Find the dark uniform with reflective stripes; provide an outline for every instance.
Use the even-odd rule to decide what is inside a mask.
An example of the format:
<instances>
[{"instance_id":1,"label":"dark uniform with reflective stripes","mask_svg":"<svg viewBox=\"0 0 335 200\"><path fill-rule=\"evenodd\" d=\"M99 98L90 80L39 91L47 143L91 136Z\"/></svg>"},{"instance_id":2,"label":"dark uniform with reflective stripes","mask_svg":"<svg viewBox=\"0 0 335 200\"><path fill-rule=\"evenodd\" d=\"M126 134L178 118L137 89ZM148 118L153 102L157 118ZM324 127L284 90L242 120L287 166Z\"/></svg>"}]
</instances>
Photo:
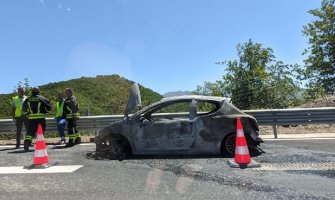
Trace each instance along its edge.
<instances>
[{"instance_id":1,"label":"dark uniform with reflective stripes","mask_svg":"<svg viewBox=\"0 0 335 200\"><path fill-rule=\"evenodd\" d=\"M79 111L79 106L78 101L77 101L75 96L71 95L64 101L64 114L66 115L68 131L69 139L69 143L68 141L67 146L73 146L73 145L81 143L81 139L79 131L77 129L77 120L78 120L80 116Z\"/></svg>"},{"instance_id":2,"label":"dark uniform with reflective stripes","mask_svg":"<svg viewBox=\"0 0 335 200\"><path fill-rule=\"evenodd\" d=\"M46 114L50 111L51 107L49 101L44 97L40 95L39 94L39 89L37 89L33 88L33 90L32 95L25 100L23 104L22 111L23 113L27 115L28 119L28 129L24 142L24 147L25 151L28 151L32 141L36 133L38 126L38 124L41 124L43 131L44 134L46 126L45 120Z\"/></svg>"}]
</instances>

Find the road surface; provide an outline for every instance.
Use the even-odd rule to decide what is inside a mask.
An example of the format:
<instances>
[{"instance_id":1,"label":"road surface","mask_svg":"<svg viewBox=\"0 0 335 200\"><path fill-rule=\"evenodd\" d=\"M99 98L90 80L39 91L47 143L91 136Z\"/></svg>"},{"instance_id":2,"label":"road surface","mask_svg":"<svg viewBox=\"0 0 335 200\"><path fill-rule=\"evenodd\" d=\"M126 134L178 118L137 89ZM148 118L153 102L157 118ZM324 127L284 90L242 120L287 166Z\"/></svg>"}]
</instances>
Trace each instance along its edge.
<instances>
[{"instance_id":1,"label":"road surface","mask_svg":"<svg viewBox=\"0 0 335 200\"><path fill-rule=\"evenodd\" d=\"M227 164L228 158L214 157L137 157L122 161L96 160L87 158L86 154L92 152L96 147L92 144L79 145L72 148L64 148L53 146L48 146L49 159L51 164L58 164L45 171L46 169L31 170L27 169L32 163L34 152L23 153L22 149L16 150L11 146L0 146L0 199L100 199L143 199L147 200L156 199L285 199L335 199L335 157L334 138L321 139L281 140L267 140L261 147L266 153L253 159L261 164L261 168L247 169L232 169Z\"/></svg>"}]
</instances>

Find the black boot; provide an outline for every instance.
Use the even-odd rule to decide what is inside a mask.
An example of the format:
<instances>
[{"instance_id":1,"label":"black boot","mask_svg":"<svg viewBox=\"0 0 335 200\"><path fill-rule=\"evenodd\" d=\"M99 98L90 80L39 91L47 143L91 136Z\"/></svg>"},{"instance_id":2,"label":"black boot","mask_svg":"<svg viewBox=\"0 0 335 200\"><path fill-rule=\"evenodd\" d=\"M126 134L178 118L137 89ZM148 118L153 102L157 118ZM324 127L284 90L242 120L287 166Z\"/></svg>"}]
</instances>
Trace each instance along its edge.
<instances>
[{"instance_id":1,"label":"black boot","mask_svg":"<svg viewBox=\"0 0 335 200\"><path fill-rule=\"evenodd\" d=\"M20 138L16 138L16 144L15 149L16 149L20 148L20 144L21 142Z\"/></svg>"},{"instance_id":2,"label":"black boot","mask_svg":"<svg viewBox=\"0 0 335 200\"><path fill-rule=\"evenodd\" d=\"M29 140L24 140L24 151L28 152L29 150L29 146L31 145L31 141Z\"/></svg>"},{"instance_id":3,"label":"black boot","mask_svg":"<svg viewBox=\"0 0 335 200\"><path fill-rule=\"evenodd\" d=\"M66 143L65 147L73 147L74 145L74 144L73 140L69 140L67 144Z\"/></svg>"},{"instance_id":4,"label":"black boot","mask_svg":"<svg viewBox=\"0 0 335 200\"><path fill-rule=\"evenodd\" d=\"M20 141L17 141L16 146L15 148L18 149L20 148Z\"/></svg>"},{"instance_id":5,"label":"black boot","mask_svg":"<svg viewBox=\"0 0 335 200\"><path fill-rule=\"evenodd\" d=\"M75 140L75 144L81 144L81 137L77 137Z\"/></svg>"}]
</instances>

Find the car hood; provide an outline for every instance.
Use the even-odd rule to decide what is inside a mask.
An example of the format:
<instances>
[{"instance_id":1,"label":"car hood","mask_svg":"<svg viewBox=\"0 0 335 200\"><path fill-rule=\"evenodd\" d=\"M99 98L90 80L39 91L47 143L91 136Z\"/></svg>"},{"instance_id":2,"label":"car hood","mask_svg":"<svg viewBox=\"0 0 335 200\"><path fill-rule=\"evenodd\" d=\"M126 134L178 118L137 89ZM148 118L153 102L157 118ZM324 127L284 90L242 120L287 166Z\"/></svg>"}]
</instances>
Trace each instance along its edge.
<instances>
[{"instance_id":1,"label":"car hood","mask_svg":"<svg viewBox=\"0 0 335 200\"><path fill-rule=\"evenodd\" d=\"M130 113L137 107L141 107L141 98L140 91L138 83L135 83L131 86L128 101L125 112L125 116L128 117L129 113Z\"/></svg>"},{"instance_id":2,"label":"car hood","mask_svg":"<svg viewBox=\"0 0 335 200\"><path fill-rule=\"evenodd\" d=\"M97 145L98 144L104 141L105 138L110 135L120 134L122 133L123 125L122 127L123 121L124 120L119 120L111 123L107 126L103 128L98 130L94 139L94 141Z\"/></svg>"}]
</instances>

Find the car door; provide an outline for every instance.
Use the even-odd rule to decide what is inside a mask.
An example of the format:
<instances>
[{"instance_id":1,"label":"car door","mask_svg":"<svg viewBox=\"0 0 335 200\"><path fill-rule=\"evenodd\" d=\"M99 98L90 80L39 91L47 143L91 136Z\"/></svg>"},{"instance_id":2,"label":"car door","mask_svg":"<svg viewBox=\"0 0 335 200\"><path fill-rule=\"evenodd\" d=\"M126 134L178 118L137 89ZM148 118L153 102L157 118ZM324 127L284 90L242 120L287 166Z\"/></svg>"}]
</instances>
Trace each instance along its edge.
<instances>
[{"instance_id":1,"label":"car door","mask_svg":"<svg viewBox=\"0 0 335 200\"><path fill-rule=\"evenodd\" d=\"M165 119L163 120L158 120L145 123L143 125L141 128L141 134L146 145L144 150L186 150L191 149L192 145L194 141L194 125L193 120L185 119Z\"/></svg>"},{"instance_id":2,"label":"car door","mask_svg":"<svg viewBox=\"0 0 335 200\"><path fill-rule=\"evenodd\" d=\"M180 117L176 118L172 116L168 118L164 117L162 114L161 117L150 117L150 120L144 120L140 122L137 136L134 141L137 149L146 150L144 151L151 150L165 151L172 150L190 150L194 143L194 138L195 130L194 119L189 119L188 116Z\"/></svg>"}]
</instances>

